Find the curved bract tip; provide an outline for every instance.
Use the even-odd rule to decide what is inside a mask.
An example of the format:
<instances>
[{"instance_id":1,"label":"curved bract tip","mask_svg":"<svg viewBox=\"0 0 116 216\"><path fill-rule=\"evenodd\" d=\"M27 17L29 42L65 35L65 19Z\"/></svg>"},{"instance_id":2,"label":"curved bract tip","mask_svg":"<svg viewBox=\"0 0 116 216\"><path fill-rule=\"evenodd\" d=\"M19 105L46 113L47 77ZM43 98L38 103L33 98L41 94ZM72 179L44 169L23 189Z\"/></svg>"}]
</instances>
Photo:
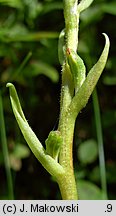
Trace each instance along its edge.
<instances>
[{"instance_id":1,"label":"curved bract tip","mask_svg":"<svg viewBox=\"0 0 116 216\"><path fill-rule=\"evenodd\" d=\"M110 46L110 41L108 35L106 33L102 33L102 35L104 35L106 41L106 45Z\"/></svg>"},{"instance_id":2,"label":"curved bract tip","mask_svg":"<svg viewBox=\"0 0 116 216\"><path fill-rule=\"evenodd\" d=\"M6 87L10 87L14 86L12 83L8 83L7 82Z\"/></svg>"}]
</instances>

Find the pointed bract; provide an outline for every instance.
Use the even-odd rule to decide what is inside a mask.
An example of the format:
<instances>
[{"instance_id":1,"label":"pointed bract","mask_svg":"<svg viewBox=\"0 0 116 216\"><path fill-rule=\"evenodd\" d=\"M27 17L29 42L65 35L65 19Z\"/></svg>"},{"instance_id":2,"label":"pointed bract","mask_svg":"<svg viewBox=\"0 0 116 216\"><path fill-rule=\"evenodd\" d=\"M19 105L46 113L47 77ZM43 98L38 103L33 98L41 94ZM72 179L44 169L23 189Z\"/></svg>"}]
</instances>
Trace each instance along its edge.
<instances>
[{"instance_id":1,"label":"pointed bract","mask_svg":"<svg viewBox=\"0 0 116 216\"><path fill-rule=\"evenodd\" d=\"M104 33L103 34L105 37L105 46L99 59L95 65L92 68L88 74L84 82L81 87L72 100L71 104L70 104L69 108L75 117L76 117L81 110L81 109L85 107L88 101L88 100L92 93L95 87L102 72L106 64L107 59L109 51L110 43L108 36Z\"/></svg>"}]
</instances>

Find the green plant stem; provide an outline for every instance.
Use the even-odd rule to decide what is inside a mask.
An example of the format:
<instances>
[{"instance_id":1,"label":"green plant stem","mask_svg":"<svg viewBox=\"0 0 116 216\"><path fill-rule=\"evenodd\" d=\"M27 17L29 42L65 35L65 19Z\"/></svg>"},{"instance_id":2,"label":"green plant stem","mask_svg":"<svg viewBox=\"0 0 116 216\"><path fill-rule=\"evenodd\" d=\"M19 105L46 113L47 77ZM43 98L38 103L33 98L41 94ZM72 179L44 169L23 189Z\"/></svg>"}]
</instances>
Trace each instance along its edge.
<instances>
[{"instance_id":1,"label":"green plant stem","mask_svg":"<svg viewBox=\"0 0 116 216\"><path fill-rule=\"evenodd\" d=\"M102 128L101 121L100 112L99 103L98 99L97 92L96 88L95 88L92 95L93 101L94 112L95 118L96 130L98 143L99 157L100 171L101 181L101 185L103 193L103 199L108 199L107 191L107 187L106 176L105 163L104 148L103 143Z\"/></svg>"},{"instance_id":2,"label":"green plant stem","mask_svg":"<svg viewBox=\"0 0 116 216\"><path fill-rule=\"evenodd\" d=\"M12 176L11 174L10 165L8 151L7 142L6 135L5 126L4 117L3 108L2 99L1 90L0 92L0 126L1 140L2 148L3 152L4 160L5 167L7 180L8 192L8 198L12 200L14 199L13 186Z\"/></svg>"},{"instance_id":3,"label":"green plant stem","mask_svg":"<svg viewBox=\"0 0 116 216\"><path fill-rule=\"evenodd\" d=\"M63 199L68 200L75 200L78 198L77 195L77 191L75 179L74 175L73 164L73 157L72 153L73 141L74 127L75 123L75 119L71 119L73 118L71 117L70 112L65 114L59 123L59 129L62 135L63 139L63 144L60 153L59 163L61 164L65 171L65 174L60 178L59 185L62 196Z\"/></svg>"},{"instance_id":4,"label":"green plant stem","mask_svg":"<svg viewBox=\"0 0 116 216\"><path fill-rule=\"evenodd\" d=\"M61 133L63 138L63 142L60 153L59 161L60 165L64 168L65 172L65 174L58 181L62 197L62 199L69 200L75 200L78 198L77 193L76 183L75 181L73 165L73 158L72 154L73 142L74 129L76 117L74 119L72 115L72 114L68 108L71 102L73 94L72 74L71 73L68 65L66 62L63 64L62 75L62 80L61 95L60 114L59 125L58 129ZM79 16L77 12L77 5L78 1L76 0L64 0L64 11L65 25L66 45L66 50L69 48L75 51L76 53L78 41L78 28Z\"/></svg>"},{"instance_id":5,"label":"green plant stem","mask_svg":"<svg viewBox=\"0 0 116 216\"><path fill-rule=\"evenodd\" d=\"M79 27L78 29L79 19L79 14L77 10L77 6L78 0L64 0L64 12L65 24L66 40L66 48L69 48L75 51L76 53L78 42L78 31Z\"/></svg>"}]
</instances>

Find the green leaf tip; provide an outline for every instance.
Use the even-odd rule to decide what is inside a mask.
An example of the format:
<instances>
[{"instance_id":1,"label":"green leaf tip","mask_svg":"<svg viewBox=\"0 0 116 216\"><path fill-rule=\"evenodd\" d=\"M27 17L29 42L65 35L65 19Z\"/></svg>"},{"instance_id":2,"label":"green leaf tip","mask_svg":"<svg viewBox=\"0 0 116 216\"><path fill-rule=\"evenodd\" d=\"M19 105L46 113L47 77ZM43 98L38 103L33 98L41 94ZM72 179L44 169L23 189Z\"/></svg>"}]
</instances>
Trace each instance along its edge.
<instances>
[{"instance_id":1,"label":"green leaf tip","mask_svg":"<svg viewBox=\"0 0 116 216\"><path fill-rule=\"evenodd\" d=\"M6 87L8 87L15 86L11 83L8 83L7 82Z\"/></svg>"},{"instance_id":2,"label":"green leaf tip","mask_svg":"<svg viewBox=\"0 0 116 216\"><path fill-rule=\"evenodd\" d=\"M20 114L20 116L25 122L26 120L26 119L24 115L23 111L21 107L19 99L14 85L12 83L8 83L7 82L6 87L8 87L10 92L10 97L13 110L14 113L17 120L16 113L19 114Z\"/></svg>"},{"instance_id":3,"label":"green leaf tip","mask_svg":"<svg viewBox=\"0 0 116 216\"><path fill-rule=\"evenodd\" d=\"M104 35L106 42L106 46L107 44L109 48L110 45L110 41L108 35L106 33L102 33Z\"/></svg>"},{"instance_id":4,"label":"green leaf tip","mask_svg":"<svg viewBox=\"0 0 116 216\"><path fill-rule=\"evenodd\" d=\"M95 73L96 72L97 73L96 78L100 78L99 77L101 74L106 64L106 63L108 56L110 44L109 38L106 33L101 33L104 35L105 39L105 45L100 57L95 65L92 67L88 75L88 77L90 73L91 76L91 73Z\"/></svg>"}]
</instances>

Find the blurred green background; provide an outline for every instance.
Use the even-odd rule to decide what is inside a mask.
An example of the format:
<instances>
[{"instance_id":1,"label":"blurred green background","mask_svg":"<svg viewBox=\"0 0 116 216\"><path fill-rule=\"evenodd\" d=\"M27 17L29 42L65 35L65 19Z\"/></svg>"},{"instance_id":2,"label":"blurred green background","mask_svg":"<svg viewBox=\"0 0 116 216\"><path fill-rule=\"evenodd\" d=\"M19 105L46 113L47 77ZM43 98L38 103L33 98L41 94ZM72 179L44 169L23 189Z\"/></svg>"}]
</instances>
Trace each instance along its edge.
<instances>
[{"instance_id":1,"label":"blurred green background","mask_svg":"<svg viewBox=\"0 0 116 216\"><path fill-rule=\"evenodd\" d=\"M1 93L0 98L0 199L61 199L59 189L56 183L44 169L31 152L28 147L19 129L11 109L8 90L6 87L6 82L13 82L17 89L25 115L30 125L44 146L45 141L50 131L57 128L59 114L60 98L61 76L61 67L59 63L57 50L58 48L58 38L60 31L64 28L63 5L62 0L0 0L0 89ZM104 145L106 169L108 196L109 199L116 199L116 88L116 73L115 69L116 57L116 4L115 0L110 1L106 0L95 0L89 9L83 12L80 17L79 40L78 52L85 62L88 71L97 60L103 48L104 44L103 32L107 33L111 42L109 57L106 66L97 86L97 90L101 116L103 141ZM78 116L75 129L74 142L74 164L76 180L78 181L79 195L80 199L102 199L101 182L99 169L98 144L95 122L96 111L93 108L92 96L87 105Z\"/></svg>"}]
</instances>

